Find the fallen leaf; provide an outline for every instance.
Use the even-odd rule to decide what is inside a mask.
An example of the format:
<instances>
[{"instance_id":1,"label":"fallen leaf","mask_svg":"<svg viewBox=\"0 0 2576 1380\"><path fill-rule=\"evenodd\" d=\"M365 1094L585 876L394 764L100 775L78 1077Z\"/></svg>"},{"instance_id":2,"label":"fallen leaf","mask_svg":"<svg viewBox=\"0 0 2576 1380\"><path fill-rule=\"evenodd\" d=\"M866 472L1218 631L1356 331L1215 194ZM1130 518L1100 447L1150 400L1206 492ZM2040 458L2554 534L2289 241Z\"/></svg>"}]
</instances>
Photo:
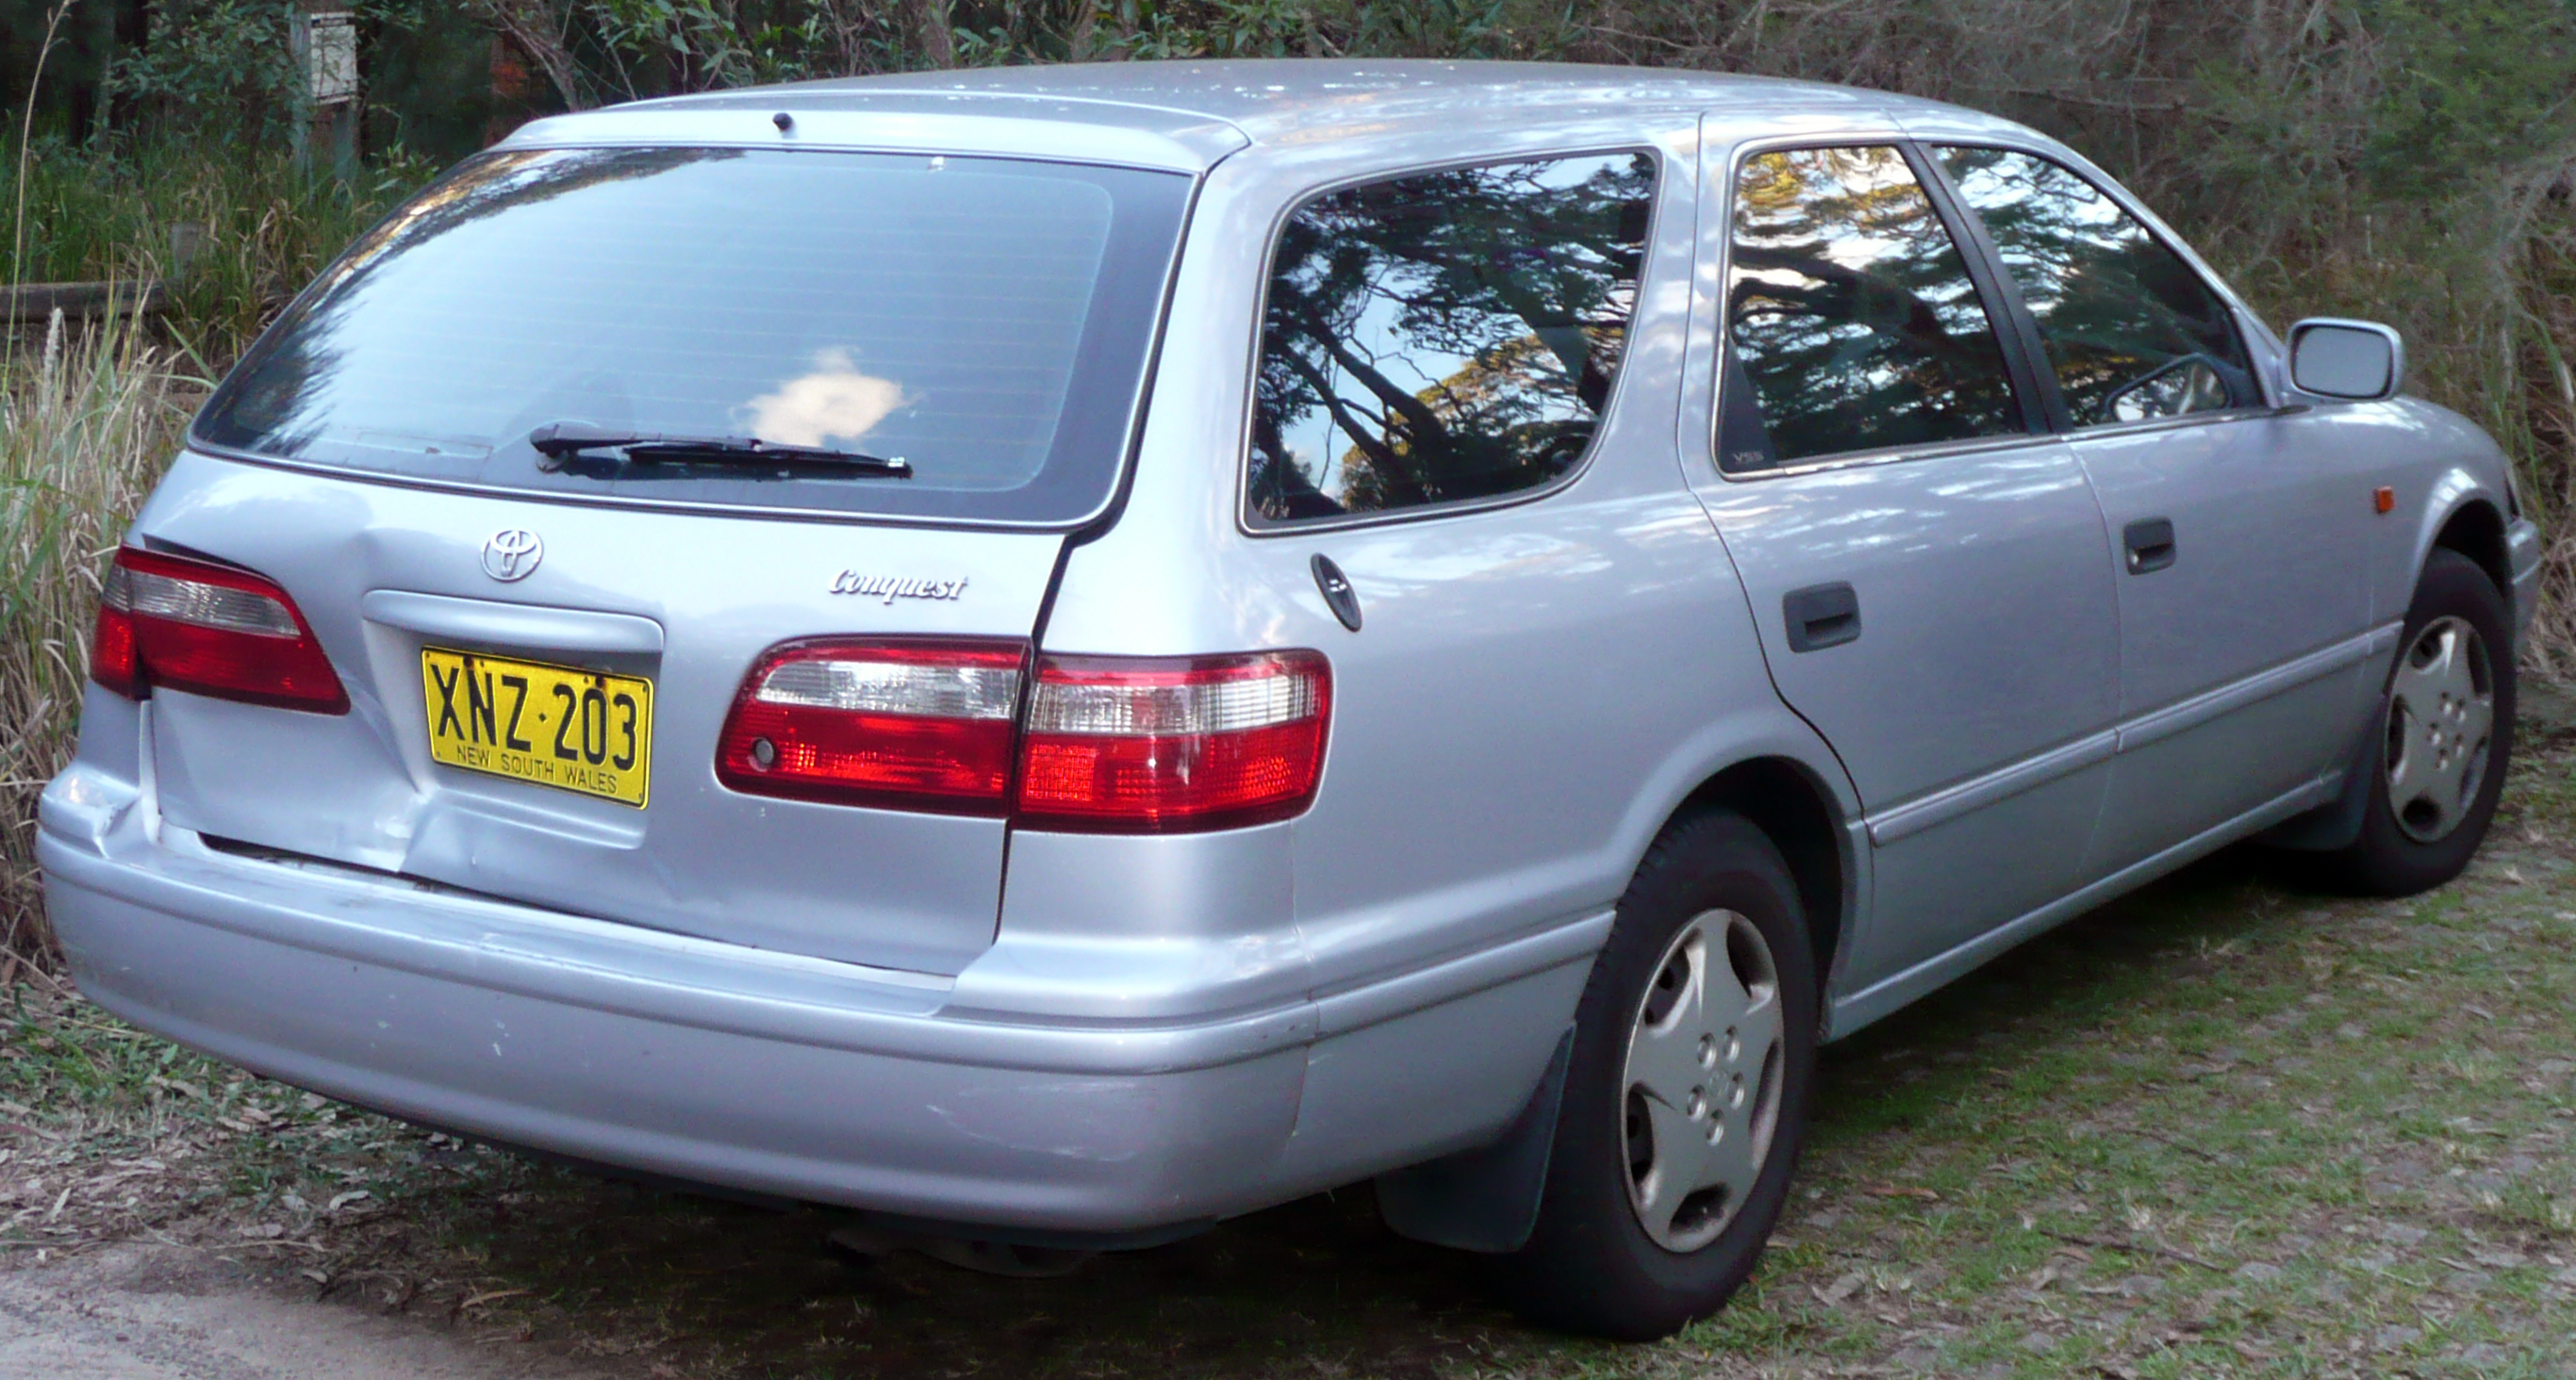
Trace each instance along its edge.
<instances>
[{"instance_id":1,"label":"fallen leaf","mask_svg":"<svg viewBox=\"0 0 2576 1380\"><path fill-rule=\"evenodd\" d=\"M372 1195L368 1190L358 1189L337 1194L328 1200L325 1211L336 1212L351 1204L370 1199Z\"/></svg>"},{"instance_id":2,"label":"fallen leaf","mask_svg":"<svg viewBox=\"0 0 2576 1380\"><path fill-rule=\"evenodd\" d=\"M1885 1198L1908 1198L1928 1202L1941 1202L1940 1194L1928 1187L1910 1186L1878 1185L1865 1190L1868 1195Z\"/></svg>"},{"instance_id":3,"label":"fallen leaf","mask_svg":"<svg viewBox=\"0 0 2576 1380\"><path fill-rule=\"evenodd\" d=\"M530 1291L526 1287L502 1290L488 1291L470 1296L457 1306L460 1311L503 1299L526 1294Z\"/></svg>"}]
</instances>

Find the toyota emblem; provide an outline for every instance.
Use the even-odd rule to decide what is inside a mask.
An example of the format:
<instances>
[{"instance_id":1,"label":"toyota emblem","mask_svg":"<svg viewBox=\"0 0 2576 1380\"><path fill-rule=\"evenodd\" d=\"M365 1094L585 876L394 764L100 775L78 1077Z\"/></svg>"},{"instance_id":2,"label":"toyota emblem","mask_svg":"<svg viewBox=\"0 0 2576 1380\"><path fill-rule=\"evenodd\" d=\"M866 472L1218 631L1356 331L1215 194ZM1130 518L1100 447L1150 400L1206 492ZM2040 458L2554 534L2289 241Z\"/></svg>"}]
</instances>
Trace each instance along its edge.
<instances>
[{"instance_id":1,"label":"toyota emblem","mask_svg":"<svg viewBox=\"0 0 2576 1380\"><path fill-rule=\"evenodd\" d=\"M485 573L496 581L513 582L524 578L536 569L543 557L543 543L536 533L525 529L502 529L492 534L483 545L481 561Z\"/></svg>"}]
</instances>

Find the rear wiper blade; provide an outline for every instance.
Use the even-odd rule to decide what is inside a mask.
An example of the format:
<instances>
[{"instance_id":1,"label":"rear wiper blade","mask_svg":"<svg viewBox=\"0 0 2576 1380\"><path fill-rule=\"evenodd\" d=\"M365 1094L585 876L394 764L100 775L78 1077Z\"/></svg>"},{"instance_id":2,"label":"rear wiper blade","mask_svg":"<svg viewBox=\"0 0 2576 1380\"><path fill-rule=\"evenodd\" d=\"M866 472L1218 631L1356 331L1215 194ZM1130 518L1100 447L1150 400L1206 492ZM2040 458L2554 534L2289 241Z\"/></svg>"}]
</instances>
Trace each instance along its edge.
<instances>
[{"instance_id":1,"label":"rear wiper blade","mask_svg":"<svg viewBox=\"0 0 2576 1380\"><path fill-rule=\"evenodd\" d=\"M552 424L535 429L526 439L533 448L553 459L564 459L592 451L617 450L629 461L816 468L907 479L914 471L904 457L883 457L855 451L775 444L748 437L681 436L656 433L614 433L576 425Z\"/></svg>"}]
</instances>

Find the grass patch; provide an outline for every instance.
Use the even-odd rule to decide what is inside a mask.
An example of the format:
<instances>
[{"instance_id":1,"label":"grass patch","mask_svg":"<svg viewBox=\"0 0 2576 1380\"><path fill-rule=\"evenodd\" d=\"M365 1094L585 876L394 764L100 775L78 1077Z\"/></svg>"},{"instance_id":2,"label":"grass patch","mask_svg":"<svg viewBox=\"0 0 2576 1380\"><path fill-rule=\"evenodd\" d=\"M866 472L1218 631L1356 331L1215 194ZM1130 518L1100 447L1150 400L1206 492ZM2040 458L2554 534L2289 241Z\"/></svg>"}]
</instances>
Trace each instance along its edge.
<instances>
[{"instance_id":1,"label":"grass patch","mask_svg":"<svg viewBox=\"0 0 2576 1380\"><path fill-rule=\"evenodd\" d=\"M2576 1321L2576 1137L2576 741L2561 738L2526 754L2486 851L2463 880L2429 897L2387 903L2324 898L2281 887L2259 853L2228 853L2057 932L1826 1054L1818 1129L1773 1252L1734 1305L1667 1344L1626 1349L1535 1334L1482 1301L1471 1261L1388 1236L1364 1189L1290 1204L1168 1248L1101 1258L1065 1280L988 1279L905 1254L854 1267L822 1248L829 1221L655 1192L462 1144L237 1072L122 1026L71 996L26 988L0 1051L0 1269L138 1240L238 1264L283 1290L650 1375L866 1377L925 1373L1664 1377L1898 1372L2025 1376L2559 1375Z\"/></svg>"}]
</instances>

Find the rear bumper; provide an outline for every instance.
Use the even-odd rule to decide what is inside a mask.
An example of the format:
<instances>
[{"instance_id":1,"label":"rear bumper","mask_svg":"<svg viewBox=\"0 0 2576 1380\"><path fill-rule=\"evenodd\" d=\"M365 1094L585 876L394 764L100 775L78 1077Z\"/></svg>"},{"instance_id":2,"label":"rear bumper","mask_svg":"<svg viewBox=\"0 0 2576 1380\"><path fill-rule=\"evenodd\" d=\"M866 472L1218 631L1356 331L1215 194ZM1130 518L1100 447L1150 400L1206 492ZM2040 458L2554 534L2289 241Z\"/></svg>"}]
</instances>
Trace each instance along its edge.
<instances>
[{"instance_id":1,"label":"rear bumper","mask_svg":"<svg viewBox=\"0 0 2576 1380\"><path fill-rule=\"evenodd\" d=\"M1118 1022L954 1010L950 981L762 951L547 912L375 875L257 860L209 850L187 831L159 826L133 786L76 766L46 792L39 843L50 915L83 992L128 1021L259 1072L392 1114L553 1153L711 1185L953 1223L1067 1233L1131 1233L1225 1216L1469 1144L1505 1124L1540 1072L1609 920L1592 916L1346 993L1194 1019ZM1437 1114L1393 1115L1412 1095Z\"/></svg>"}]
</instances>

